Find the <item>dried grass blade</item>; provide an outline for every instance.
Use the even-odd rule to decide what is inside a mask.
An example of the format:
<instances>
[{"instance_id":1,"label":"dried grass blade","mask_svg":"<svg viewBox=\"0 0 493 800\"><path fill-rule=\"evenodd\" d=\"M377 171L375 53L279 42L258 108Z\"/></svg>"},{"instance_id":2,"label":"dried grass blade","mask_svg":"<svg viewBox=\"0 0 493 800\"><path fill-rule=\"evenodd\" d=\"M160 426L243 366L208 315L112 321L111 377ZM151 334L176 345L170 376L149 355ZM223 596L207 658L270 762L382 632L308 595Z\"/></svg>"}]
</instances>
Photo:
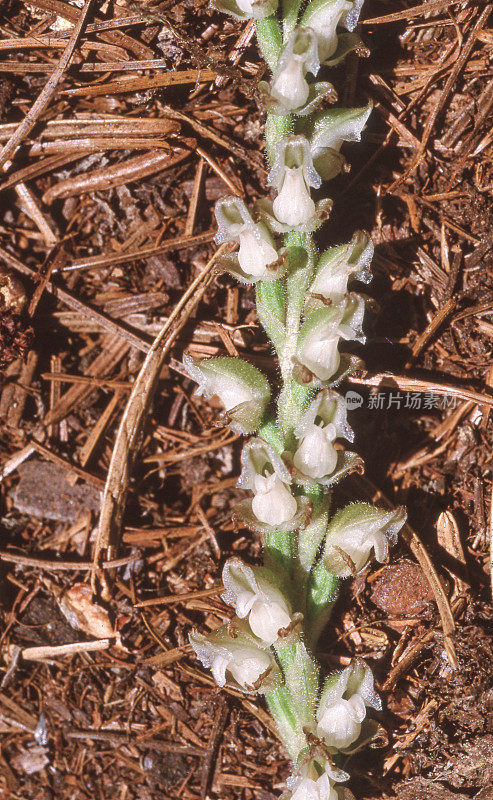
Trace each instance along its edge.
<instances>
[{"instance_id":1,"label":"dried grass blade","mask_svg":"<svg viewBox=\"0 0 493 800\"><path fill-rule=\"evenodd\" d=\"M204 269L187 290L151 346L134 385L120 423L108 471L101 510L98 532L94 547L93 558L94 566L98 565L102 551L119 538L125 505L125 501L132 470L139 448L142 431L153 397L161 367L173 343L195 307L214 278L213 268L217 258L231 247L223 244L216 252Z\"/></svg>"}]
</instances>

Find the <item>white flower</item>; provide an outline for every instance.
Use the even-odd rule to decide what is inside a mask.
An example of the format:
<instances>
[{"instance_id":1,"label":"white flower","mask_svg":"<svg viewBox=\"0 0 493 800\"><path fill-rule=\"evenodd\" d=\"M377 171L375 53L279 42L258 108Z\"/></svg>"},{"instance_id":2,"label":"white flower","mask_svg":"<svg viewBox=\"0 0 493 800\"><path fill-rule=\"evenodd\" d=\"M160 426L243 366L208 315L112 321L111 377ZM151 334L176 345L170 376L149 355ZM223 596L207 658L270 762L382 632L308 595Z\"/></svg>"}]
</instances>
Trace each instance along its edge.
<instances>
[{"instance_id":1,"label":"white flower","mask_svg":"<svg viewBox=\"0 0 493 800\"><path fill-rule=\"evenodd\" d=\"M278 258L277 252L270 242L258 224L253 230L251 226L245 225L238 235L240 245L238 253L238 261L241 268L245 275L250 275L256 278L262 278L269 275L268 266L277 262Z\"/></svg>"},{"instance_id":2,"label":"white flower","mask_svg":"<svg viewBox=\"0 0 493 800\"><path fill-rule=\"evenodd\" d=\"M311 294L319 295L334 304L339 303L347 292L348 282L352 277L367 283L370 279L369 267L373 254L374 248L369 235L363 231L358 231L353 236L351 242L328 249L321 256L317 265L314 279L310 289Z\"/></svg>"},{"instance_id":3,"label":"white flower","mask_svg":"<svg viewBox=\"0 0 493 800\"><path fill-rule=\"evenodd\" d=\"M340 362L340 356L338 350L338 345L341 334L340 324L342 317L341 309L337 307L319 309L309 316L301 328L298 346L298 360L305 366L321 381L327 381L337 372Z\"/></svg>"},{"instance_id":4,"label":"white flower","mask_svg":"<svg viewBox=\"0 0 493 800\"><path fill-rule=\"evenodd\" d=\"M260 279L272 280L279 275L279 254L275 248L273 239L266 225L262 222L258 223L254 222L248 209L242 199L234 196L229 196L218 201L215 208L215 213L218 226L218 232L215 238L217 243L233 241L239 242L240 247L237 254L225 256L220 260L220 265L229 271L240 280L247 283L252 283Z\"/></svg>"},{"instance_id":5,"label":"white flower","mask_svg":"<svg viewBox=\"0 0 493 800\"><path fill-rule=\"evenodd\" d=\"M315 213L315 204L310 195L309 189L304 176L302 167L295 168L286 168L281 188L278 195L273 203L273 209L276 216L279 221L290 226L294 227L308 223Z\"/></svg>"},{"instance_id":6,"label":"white flower","mask_svg":"<svg viewBox=\"0 0 493 800\"><path fill-rule=\"evenodd\" d=\"M374 689L373 678L370 668L361 660L356 660L341 672L333 675L328 678L322 693L317 714L317 734L322 737L329 748L336 750L343 750L349 747L357 740L361 733L362 723L366 716L366 706L381 710L381 701Z\"/></svg>"},{"instance_id":7,"label":"white flower","mask_svg":"<svg viewBox=\"0 0 493 800\"><path fill-rule=\"evenodd\" d=\"M294 466L304 475L321 482L333 473L338 463L338 453L334 446L335 439L341 436L353 442L354 435L347 423L347 411L343 398L334 391L326 389L318 393L302 416L294 432L299 443L293 457Z\"/></svg>"},{"instance_id":8,"label":"white flower","mask_svg":"<svg viewBox=\"0 0 493 800\"><path fill-rule=\"evenodd\" d=\"M317 309L307 317L301 328L298 342L297 361L307 368L318 381L325 382L333 378L339 369L341 359L338 349L339 339L364 341L362 330L362 325L364 314L364 302L362 298L354 293L344 297L338 305L325 306Z\"/></svg>"},{"instance_id":9,"label":"white flower","mask_svg":"<svg viewBox=\"0 0 493 800\"><path fill-rule=\"evenodd\" d=\"M323 735L328 746L338 749L346 748L357 739L361 731L361 725L366 715L366 709L364 701L357 695L348 700L340 699L327 706L319 716L319 732Z\"/></svg>"},{"instance_id":10,"label":"white flower","mask_svg":"<svg viewBox=\"0 0 493 800\"><path fill-rule=\"evenodd\" d=\"M307 135L310 140L311 153L315 168L323 180L330 180L340 172L344 164L344 158L339 153L343 142L360 141L362 133L372 109L371 102L368 106L355 108L334 108L316 115L307 126L306 131Z\"/></svg>"},{"instance_id":11,"label":"white flower","mask_svg":"<svg viewBox=\"0 0 493 800\"><path fill-rule=\"evenodd\" d=\"M310 26L315 31L318 41L318 49L320 61L323 62L333 56L337 49L338 41L336 30L339 24L351 30L356 26L363 0L356 2L348 2L348 0L316 0L310 3L302 19L302 24Z\"/></svg>"},{"instance_id":12,"label":"white flower","mask_svg":"<svg viewBox=\"0 0 493 800\"><path fill-rule=\"evenodd\" d=\"M242 471L237 486L254 491L254 496L251 502L251 506L254 516L261 522L270 526L281 525L290 521L296 516L298 508L297 502L288 488L292 481L289 472L277 451L270 445L260 438L253 438L248 441L244 447L241 455Z\"/></svg>"},{"instance_id":13,"label":"white flower","mask_svg":"<svg viewBox=\"0 0 493 800\"><path fill-rule=\"evenodd\" d=\"M227 413L227 421L230 427L237 432L245 434L254 432L259 426L261 422L270 398L270 387L266 378L257 368L241 359L224 357L205 359L199 362L194 361L190 356L184 355L183 362L185 368L192 379L197 382L198 386L195 393L209 398L215 395L220 399Z\"/></svg>"},{"instance_id":14,"label":"white flower","mask_svg":"<svg viewBox=\"0 0 493 800\"><path fill-rule=\"evenodd\" d=\"M227 685L247 692L256 691L269 691L277 686L280 676L280 672L270 652L256 646L255 641L237 631L231 632L230 626L226 626L206 636L194 631L189 636L190 642L197 656L204 666L211 669L214 678L220 687Z\"/></svg>"},{"instance_id":15,"label":"white flower","mask_svg":"<svg viewBox=\"0 0 493 800\"><path fill-rule=\"evenodd\" d=\"M365 503L355 503L337 512L328 526L326 541L322 558L327 569L340 577L347 577L364 569L369 561L373 550L377 560L382 563L387 557L390 542L394 542L398 533L405 521L405 511L400 508L390 511L379 509Z\"/></svg>"},{"instance_id":16,"label":"white flower","mask_svg":"<svg viewBox=\"0 0 493 800\"><path fill-rule=\"evenodd\" d=\"M289 136L278 142L276 158L273 167L269 175L269 183L277 189L278 194L273 203L273 210L276 217L280 222L294 228L303 228L310 224L316 213L316 206L310 195L310 187L318 188L321 184L320 177L313 167L308 140L303 136Z\"/></svg>"},{"instance_id":17,"label":"white flower","mask_svg":"<svg viewBox=\"0 0 493 800\"><path fill-rule=\"evenodd\" d=\"M321 478L333 472L337 464L337 452L334 446L334 441L337 435L336 427L330 423L324 427L314 424L308 425L293 458L294 465L304 474L314 479Z\"/></svg>"},{"instance_id":18,"label":"white flower","mask_svg":"<svg viewBox=\"0 0 493 800\"><path fill-rule=\"evenodd\" d=\"M277 641L282 630L288 628L292 620L290 605L280 590L275 577L270 571L263 567L252 568L246 565L238 558L230 558L226 563L223 570L223 582L226 591L222 596L225 602L234 606L239 619L247 618L252 633L266 644L271 645Z\"/></svg>"},{"instance_id":19,"label":"white flower","mask_svg":"<svg viewBox=\"0 0 493 800\"><path fill-rule=\"evenodd\" d=\"M271 526L280 525L289 521L296 515L297 509L297 504L295 499L286 485L281 480L278 475L275 473L269 476L255 475L255 495L252 501L252 509L255 515L261 522Z\"/></svg>"},{"instance_id":20,"label":"white flower","mask_svg":"<svg viewBox=\"0 0 493 800\"><path fill-rule=\"evenodd\" d=\"M302 109L308 101L310 90L306 77L307 71L316 76L320 65L318 57L317 40L312 29L296 27L291 34L279 60L278 65L274 73L270 89L270 99L276 101L278 106L277 111L285 114Z\"/></svg>"},{"instance_id":21,"label":"white flower","mask_svg":"<svg viewBox=\"0 0 493 800\"><path fill-rule=\"evenodd\" d=\"M331 764L327 762L324 767L311 761L306 765L304 765L298 773L288 779L288 785L289 793L286 793L286 799L293 800L340 800L339 788L334 785L337 781L343 781L348 779L349 775Z\"/></svg>"}]
</instances>

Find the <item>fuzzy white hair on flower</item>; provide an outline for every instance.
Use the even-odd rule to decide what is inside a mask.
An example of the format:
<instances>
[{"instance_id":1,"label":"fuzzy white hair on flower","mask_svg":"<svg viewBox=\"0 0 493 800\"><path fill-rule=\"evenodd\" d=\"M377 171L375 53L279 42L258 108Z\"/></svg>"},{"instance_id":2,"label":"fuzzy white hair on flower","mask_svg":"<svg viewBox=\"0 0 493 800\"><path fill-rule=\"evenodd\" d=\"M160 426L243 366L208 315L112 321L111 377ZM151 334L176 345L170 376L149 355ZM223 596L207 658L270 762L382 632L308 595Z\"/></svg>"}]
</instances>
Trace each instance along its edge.
<instances>
[{"instance_id":1,"label":"fuzzy white hair on flower","mask_svg":"<svg viewBox=\"0 0 493 800\"><path fill-rule=\"evenodd\" d=\"M366 716L366 708L370 707L381 711L381 701L374 688L374 682L371 669L359 658L339 673L329 676L322 692L317 713L317 733L331 750L344 750L353 745L361 734L362 724Z\"/></svg>"},{"instance_id":2,"label":"fuzzy white hair on flower","mask_svg":"<svg viewBox=\"0 0 493 800\"><path fill-rule=\"evenodd\" d=\"M266 378L257 368L241 359L224 357L205 359L198 363L186 354L182 361L188 374L198 385L195 394L210 398L216 394L224 406L228 424L236 432L244 434L252 433L259 427L270 399L270 386Z\"/></svg>"},{"instance_id":3,"label":"fuzzy white hair on flower","mask_svg":"<svg viewBox=\"0 0 493 800\"><path fill-rule=\"evenodd\" d=\"M236 278L245 283L253 283L259 280L272 280L280 276L281 265L272 235L265 223L261 222L254 222L249 210L242 199L234 196L229 196L219 200L215 207L215 214L218 225L218 232L215 238L217 244L234 241L239 243L239 250L235 254L223 256L219 261L219 265L233 274Z\"/></svg>"},{"instance_id":4,"label":"fuzzy white hair on flower","mask_svg":"<svg viewBox=\"0 0 493 800\"><path fill-rule=\"evenodd\" d=\"M244 20L247 19L262 19L276 12L278 5L278 0L211 0L212 6L219 11L226 13L236 18Z\"/></svg>"},{"instance_id":5,"label":"fuzzy white hair on flower","mask_svg":"<svg viewBox=\"0 0 493 800\"><path fill-rule=\"evenodd\" d=\"M294 466L303 474L309 477L320 481L334 472L338 462L338 453L334 446L335 440L341 436L353 442L354 435L347 422L347 410L343 398L335 392L330 390L324 390L317 395L301 418L294 432L299 444L293 456Z\"/></svg>"},{"instance_id":6,"label":"fuzzy white hair on flower","mask_svg":"<svg viewBox=\"0 0 493 800\"><path fill-rule=\"evenodd\" d=\"M308 225L316 213L316 206L310 195L310 187L319 188L321 184L321 178L314 169L308 140L302 135L292 135L282 139L278 144L274 163L268 178L268 183L277 190L278 194L273 203L273 210L276 217L280 222L296 229Z\"/></svg>"},{"instance_id":7,"label":"fuzzy white hair on flower","mask_svg":"<svg viewBox=\"0 0 493 800\"><path fill-rule=\"evenodd\" d=\"M226 591L222 596L223 600L235 608L237 616L241 619L247 619L252 633L266 645L273 645L287 628L291 625L292 620L291 605L280 589L279 582L271 571L263 567L252 568L243 563L239 558L229 558L223 569L223 583Z\"/></svg>"},{"instance_id":8,"label":"fuzzy white hair on flower","mask_svg":"<svg viewBox=\"0 0 493 800\"><path fill-rule=\"evenodd\" d=\"M316 115L314 119L308 123L305 129L306 134L310 141L311 154L315 168L323 180L330 180L340 172L344 163L344 159L339 153L343 143L360 141L363 130L372 110L372 103L365 107L332 109Z\"/></svg>"},{"instance_id":9,"label":"fuzzy white hair on flower","mask_svg":"<svg viewBox=\"0 0 493 800\"><path fill-rule=\"evenodd\" d=\"M305 12L302 19L302 25L308 26L314 30L317 36L319 57L321 62L326 62L337 55L338 41L337 27L341 26L352 32L357 23L364 0L357 0L353 3L348 0L312 0Z\"/></svg>"},{"instance_id":10,"label":"fuzzy white hair on flower","mask_svg":"<svg viewBox=\"0 0 493 800\"><path fill-rule=\"evenodd\" d=\"M318 261L313 281L310 288L310 293L334 304L339 304L347 293L349 280L355 279L367 283L371 277L369 268L373 256L374 248L369 234L363 231L357 231L349 243L327 249L321 256ZM309 299L306 307L313 308L317 300Z\"/></svg>"},{"instance_id":11,"label":"fuzzy white hair on flower","mask_svg":"<svg viewBox=\"0 0 493 800\"><path fill-rule=\"evenodd\" d=\"M227 686L246 692L268 692L275 688L280 679L280 671L270 651L259 647L254 639L238 631L238 625L233 632L230 626L225 626L210 634L204 635L194 630L189 636L189 641L200 661L206 668L210 668L217 684L221 687Z\"/></svg>"},{"instance_id":12,"label":"fuzzy white hair on flower","mask_svg":"<svg viewBox=\"0 0 493 800\"><path fill-rule=\"evenodd\" d=\"M251 507L255 516L260 522L270 526L282 525L291 521L296 516L298 509L298 503L291 493L289 486L292 481L288 470L277 451L270 445L260 438L254 438L249 441L243 449L241 457L242 471L238 483L239 487L253 491L254 496L251 502Z\"/></svg>"},{"instance_id":13,"label":"fuzzy white hair on flower","mask_svg":"<svg viewBox=\"0 0 493 800\"><path fill-rule=\"evenodd\" d=\"M366 567L373 552L377 561L381 563L387 558L390 543L394 543L398 532L404 524L407 515L402 507L388 512L365 503L355 503L337 512L329 524L322 559L327 569L336 575L343 578L359 572Z\"/></svg>"}]
</instances>

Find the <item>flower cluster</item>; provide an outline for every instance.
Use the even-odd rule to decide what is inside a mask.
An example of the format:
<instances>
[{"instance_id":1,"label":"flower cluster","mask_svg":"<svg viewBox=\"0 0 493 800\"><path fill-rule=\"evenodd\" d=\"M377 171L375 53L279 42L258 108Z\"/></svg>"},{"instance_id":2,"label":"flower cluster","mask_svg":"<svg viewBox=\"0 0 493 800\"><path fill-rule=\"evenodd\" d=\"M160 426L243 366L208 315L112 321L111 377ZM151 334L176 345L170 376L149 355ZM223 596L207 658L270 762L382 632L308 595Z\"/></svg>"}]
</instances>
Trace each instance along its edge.
<instances>
[{"instance_id":1,"label":"flower cluster","mask_svg":"<svg viewBox=\"0 0 493 800\"><path fill-rule=\"evenodd\" d=\"M340 580L363 571L373 558L384 562L406 517L402 509L382 510L365 503L354 503L334 512L330 503L331 487L349 473L363 468L359 456L344 447L354 439L343 398L336 391L337 384L361 363L351 352L352 342L364 342L363 322L367 300L356 285L369 282L373 247L369 234L358 230L348 242L331 246L317 256L312 236L331 212L332 201L312 194L345 169L342 144L359 140L372 108L322 108L338 99L332 83L316 80L321 67L341 64L349 51L365 52L355 29L363 0L288 0L279 10L277 0L215 0L215 7L238 18L256 20L260 48L273 72L259 87L267 113L266 144L270 165L267 181L273 193L248 206L242 198L227 195L216 204L217 243L236 243L237 249L220 259L220 266L244 284L255 285L258 315L278 354L282 385L275 409L270 381L256 366L239 358L221 357L197 361L184 357L185 371L199 385L195 393L219 400L223 410L221 420L237 433L251 435L242 450L238 487L248 495L234 506L235 520L262 536L265 566L250 567L237 557L227 559L223 569L224 600L236 614L226 625L205 635L195 631L189 636L192 647L218 683L244 692L263 693L294 765L285 800L341 800L348 794L341 785L349 776L334 765L334 758L354 751L373 735L367 709L381 709L369 667L360 658L320 681L320 669L312 654L330 613Z\"/></svg>"}]
</instances>

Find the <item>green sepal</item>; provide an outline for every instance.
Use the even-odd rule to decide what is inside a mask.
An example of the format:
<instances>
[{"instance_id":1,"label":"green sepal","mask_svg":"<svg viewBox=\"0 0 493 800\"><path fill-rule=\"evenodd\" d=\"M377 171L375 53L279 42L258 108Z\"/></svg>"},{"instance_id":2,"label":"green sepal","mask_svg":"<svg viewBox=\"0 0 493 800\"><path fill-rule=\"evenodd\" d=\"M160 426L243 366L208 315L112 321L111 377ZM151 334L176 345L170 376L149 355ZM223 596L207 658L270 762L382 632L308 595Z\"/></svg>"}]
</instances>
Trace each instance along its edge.
<instances>
[{"instance_id":1,"label":"green sepal","mask_svg":"<svg viewBox=\"0 0 493 800\"><path fill-rule=\"evenodd\" d=\"M338 593L339 579L327 570L323 564L318 562L313 569L308 582L307 593L307 601L305 631L309 645L315 648L319 638L329 619Z\"/></svg>"},{"instance_id":2,"label":"green sepal","mask_svg":"<svg viewBox=\"0 0 493 800\"><path fill-rule=\"evenodd\" d=\"M281 738L292 760L296 761L300 753L307 745L306 736L300 728L297 719L291 696L285 685L281 685L270 693L266 694L266 698L270 712L275 722Z\"/></svg>"},{"instance_id":3,"label":"green sepal","mask_svg":"<svg viewBox=\"0 0 493 800\"><path fill-rule=\"evenodd\" d=\"M274 71L277 65L283 45L282 35L280 26L275 16L271 16L256 20L256 25L258 45L262 56L272 71Z\"/></svg>"},{"instance_id":4,"label":"green sepal","mask_svg":"<svg viewBox=\"0 0 493 800\"><path fill-rule=\"evenodd\" d=\"M286 334L285 323L285 309L284 288L281 280L275 280L273 281L259 281L256 286L256 301L257 315L260 322L278 353L283 348Z\"/></svg>"},{"instance_id":5,"label":"green sepal","mask_svg":"<svg viewBox=\"0 0 493 800\"><path fill-rule=\"evenodd\" d=\"M284 450L284 441L280 431L273 417L267 416L258 431L258 436L263 439L274 448L281 456Z\"/></svg>"},{"instance_id":6,"label":"green sepal","mask_svg":"<svg viewBox=\"0 0 493 800\"><path fill-rule=\"evenodd\" d=\"M299 639L296 643L277 649L277 655L283 671L287 688L296 714L298 726L302 729L312 726L319 689L319 669L317 664L308 652L303 641Z\"/></svg>"},{"instance_id":7,"label":"green sepal","mask_svg":"<svg viewBox=\"0 0 493 800\"><path fill-rule=\"evenodd\" d=\"M281 570L286 580L290 581L291 579L294 556L294 531L287 531L272 530L264 534L264 545L265 549L264 556L264 564L277 574Z\"/></svg>"},{"instance_id":8,"label":"green sepal","mask_svg":"<svg viewBox=\"0 0 493 800\"><path fill-rule=\"evenodd\" d=\"M271 167L274 163L276 156L278 142L287 136L293 133L294 125L294 121L292 115L283 115L267 114L267 117L264 132L266 151L268 160Z\"/></svg>"},{"instance_id":9,"label":"green sepal","mask_svg":"<svg viewBox=\"0 0 493 800\"><path fill-rule=\"evenodd\" d=\"M298 22L299 11L303 0L282 0L283 29L284 39L286 41Z\"/></svg>"}]
</instances>

